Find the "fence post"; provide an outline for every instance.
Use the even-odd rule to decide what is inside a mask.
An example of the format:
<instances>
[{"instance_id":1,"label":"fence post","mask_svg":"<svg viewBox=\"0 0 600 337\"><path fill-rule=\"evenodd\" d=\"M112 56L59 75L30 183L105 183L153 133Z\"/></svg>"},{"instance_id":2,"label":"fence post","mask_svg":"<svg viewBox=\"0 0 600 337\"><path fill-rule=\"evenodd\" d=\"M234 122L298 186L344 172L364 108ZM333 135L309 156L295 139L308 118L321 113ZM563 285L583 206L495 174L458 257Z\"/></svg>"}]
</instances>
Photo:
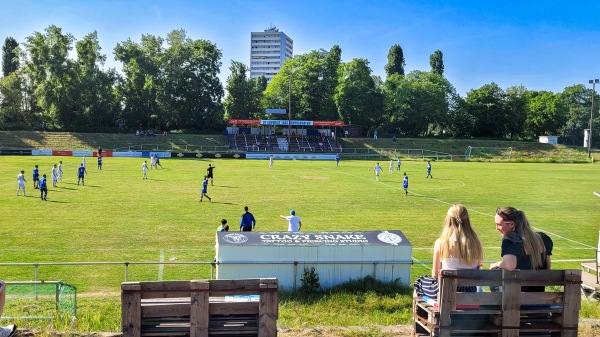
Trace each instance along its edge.
<instances>
[{"instance_id":1,"label":"fence post","mask_svg":"<svg viewBox=\"0 0 600 337\"><path fill-rule=\"evenodd\" d=\"M39 264L37 263L35 263L34 266L34 281L38 281L38 268ZM38 288L39 288L37 284L35 286L35 295L36 301L38 298Z\"/></svg>"},{"instance_id":2,"label":"fence post","mask_svg":"<svg viewBox=\"0 0 600 337\"><path fill-rule=\"evenodd\" d=\"M125 263L125 282L128 282L128 270L129 262L125 262L124 265Z\"/></svg>"}]
</instances>

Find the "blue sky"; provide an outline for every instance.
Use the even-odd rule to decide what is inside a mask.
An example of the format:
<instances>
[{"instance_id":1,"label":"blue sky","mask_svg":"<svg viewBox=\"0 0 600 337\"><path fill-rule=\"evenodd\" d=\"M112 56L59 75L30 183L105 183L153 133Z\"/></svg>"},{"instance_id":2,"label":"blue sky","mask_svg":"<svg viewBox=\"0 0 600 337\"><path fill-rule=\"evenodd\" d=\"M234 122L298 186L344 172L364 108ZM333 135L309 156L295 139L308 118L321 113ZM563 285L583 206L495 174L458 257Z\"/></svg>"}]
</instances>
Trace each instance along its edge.
<instances>
[{"instance_id":1,"label":"blue sky","mask_svg":"<svg viewBox=\"0 0 600 337\"><path fill-rule=\"evenodd\" d=\"M284 1L199 0L195 1L55 0L0 0L0 7L3 13L0 22L0 44L9 36L21 43L34 32L42 32L52 23L79 40L90 32L97 31L103 52L108 58L106 67L122 68L112 55L114 45L129 38L138 43L143 33L164 37L173 29L184 29L190 38L211 40L223 53L220 79L225 83L232 59L249 65L250 32L263 30L273 24L293 39L295 56L319 49L329 49L336 44L341 47L343 62L358 58L368 59L374 74L385 78L384 68L390 46L398 43L403 49L406 61L406 71L429 70L429 55L439 48L444 54L445 75L463 97L471 89L493 82L505 89L514 85L522 85L531 90L562 91L565 87L576 84L587 84L589 79L600 78L600 1L525 1L403 1L399 0L363 1L308 0Z\"/></svg>"}]
</instances>

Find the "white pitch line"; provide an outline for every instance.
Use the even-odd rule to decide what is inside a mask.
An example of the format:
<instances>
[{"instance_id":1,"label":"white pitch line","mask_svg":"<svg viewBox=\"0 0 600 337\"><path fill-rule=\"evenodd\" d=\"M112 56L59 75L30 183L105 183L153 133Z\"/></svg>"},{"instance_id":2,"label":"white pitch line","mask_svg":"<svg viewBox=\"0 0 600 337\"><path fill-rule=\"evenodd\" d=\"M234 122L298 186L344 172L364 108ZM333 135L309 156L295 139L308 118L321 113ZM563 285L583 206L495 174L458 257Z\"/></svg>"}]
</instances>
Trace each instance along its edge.
<instances>
[{"instance_id":1,"label":"white pitch line","mask_svg":"<svg viewBox=\"0 0 600 337\"><path fill-rule=\"evenodd\" d=\"M536 226L532 226L534 229L542 231L546 233L557 237L571 242L588 248L595 249L596 247L591 246L587 244L570 239L551 232L546 231ZM410 193L418 196L438 202L448 205L451 205L455 203L442 200L432 197L417 193L410 189L409 190ZM469 212L491 217L495 217L495 215L491 215L477 210L469 210ZM353 175L355 174L351 174L344 172L340 172L343 174L369 181L373 181L372 179L368 179L361 176ZM380 184L395 189L400 190L404 190L397 186L384 183ZM333 171L330 168L322 167L322 169ZM460 182L464 185L463 181L458 181Z\"/></svg>"},{"instance_id":2,"label":"white pitch line","mask_svg":"<svg viewBox=\"0 0 600 337\"><path fill-rule=\"evenodd\" d=\"M164 272L164 264L159 264L158 267L158 281L162 281ZM160 249L159 263L160 262L164 262L164 249Z\"/></svg>"}]
</instances>

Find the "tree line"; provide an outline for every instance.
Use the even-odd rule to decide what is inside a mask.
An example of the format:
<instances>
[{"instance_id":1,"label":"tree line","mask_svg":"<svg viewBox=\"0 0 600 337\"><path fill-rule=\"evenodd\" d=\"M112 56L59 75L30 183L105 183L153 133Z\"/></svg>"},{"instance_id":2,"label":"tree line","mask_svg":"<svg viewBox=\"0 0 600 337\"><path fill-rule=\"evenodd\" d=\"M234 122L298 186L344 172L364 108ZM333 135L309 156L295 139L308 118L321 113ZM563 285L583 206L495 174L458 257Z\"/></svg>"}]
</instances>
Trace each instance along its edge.
<instances>
[{"instance_id":1,"label":"tree line","mask_svg":"<svg viewBox=\"0 0 600 337\"><path fill-rule=\"evenodd\" d=\"M206 40L193 40L182 30L173 30L165 38L143 34L139 43L128 39L117 44L113 50L113 57L123 65L121 73L114 69L102 70L107 57L102 52L96 31L79 40L55 26L50 26L43 32L35 32L20 44L12 38L7 38L3 46L3 76L0 80L0 129L35 129L42 125L52 129L75 131L111 131L143 129L197 131L201 130L218 131L223 129L228 118L255 119L274 118L265 114L265 108L291 108L293 119L312 120L339 120L390 135L408 136L481 137L504 139L531 139L543 135L559 135L572 144L581 144L584 129L589 127L592 90L581 84L568 87L561 93L528 90L521 85L503 89L493 82L471 90L463 98L444 76L443 52L436 50L430 56L430 69L405 72L406 63L401 45L393 45L389 50L384 79L372 73L368 60L359 58L342 63L342 49L335 44L330 50L319 49L288 59L270 83L263 77L250 80L248 65L232 59L225 88L219 79L222 54L215 44ZM594 127L594 141L599 135L596 116Z\"/></svg>"}]
</instances>

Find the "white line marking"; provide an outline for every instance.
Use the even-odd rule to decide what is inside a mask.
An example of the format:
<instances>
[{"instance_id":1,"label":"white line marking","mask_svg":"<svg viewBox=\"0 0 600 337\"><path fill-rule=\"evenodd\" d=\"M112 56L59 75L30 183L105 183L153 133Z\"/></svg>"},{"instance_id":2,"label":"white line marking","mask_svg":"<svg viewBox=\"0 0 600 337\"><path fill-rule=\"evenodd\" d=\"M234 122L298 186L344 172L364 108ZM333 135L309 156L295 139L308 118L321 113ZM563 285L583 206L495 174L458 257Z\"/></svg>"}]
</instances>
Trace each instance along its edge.
<instances>
[{"instance_id":1,"label":"white line marking","mask_svg":"<svg viewBox=\"0 0 600 337\"><path fill-rule=\"evenodd\" d=\"M568 241L588 248L595 249L596 247L588 245L587 244L570 239L551 232L546 231L541 228L532 225L532 228L541 231L545 232L545 233ZM438 198L428 196L414 192L414 190L409 189L409 193L421 197L428 199L448 205L454 204L454 202L450 202L438 199ZM480 211L472 209L468 212L480 214L486 216L493 217L496 215L492 215ZM365 180L373 181L373 180L365 178L361 176L356 175L338 171L338 172L346 175L351 176ZM403 190L402 188L394 185L390 185L385 183L379 183L382 185L395 189L399 190ZM325 167L321 168L325 170L332 171L332 169Z\"/></svg>"},{"instance_id":2,"label":"white line marking","mask_svg":"<svg viewBox=\"0 0 600 337\"><path fill-rule=\"evenodd\" d=\"M158 267L158 281L162 281L164 272L164 264L159 264ZM164 249L161 249L160 252L159 262L164 262Z\"/></svg>"}]
</instances>

